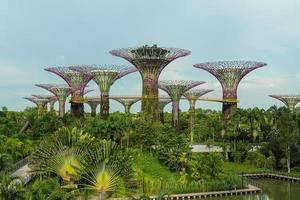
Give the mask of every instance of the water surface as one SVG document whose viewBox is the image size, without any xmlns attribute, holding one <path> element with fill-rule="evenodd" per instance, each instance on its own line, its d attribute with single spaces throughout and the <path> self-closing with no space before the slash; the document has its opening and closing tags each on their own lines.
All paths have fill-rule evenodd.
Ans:
<svg viewBox="0 0 300 200">
<path fill-rule="evenodd" d="M 247 182 L 262 189 L 262 193 L 254 195 L 240 196 L 229 197 L 215 198 L 210 198 L 213 200 L 300 200 L 300 183 L 295 183 L 277 180 L 267 179 L 251 179 L 247 181 Z"/>
</svg>

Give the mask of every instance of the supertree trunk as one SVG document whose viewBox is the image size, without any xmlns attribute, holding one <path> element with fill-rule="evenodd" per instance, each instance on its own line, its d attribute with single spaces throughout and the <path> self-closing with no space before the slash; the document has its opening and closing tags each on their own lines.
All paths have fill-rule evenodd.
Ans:
<svg viewBox="0 0 300 200">
<path fill-rule="evenodd" d="M 91 107 L 91 117 L 96 117 L 96 107 L 92 106 L 94 107 Z"/>
<path fill-rule="evenodd" d="M 172 118 L 173 126 L 179 133 L 180 127 L 180 121 L 179 112 L 180 114 L 179 107 L 179 101 L 175 101 L 173 102 L 172 103 Z"/>
<path fill-rule="evenodd" d="M 232 103 L 224 102 L 222 106 L 223 120 L 225 124 L 227 123 L 230 118 L 234 113 L 237 107 L 237 103 Z M 236 91 L 229 91 L 223 90 L 223 99 L 237 99 L 237 95 Z"/>
<path fill-rule="evenodd" d="M 194 141 L 194 134 L 195 120 L 196 116 L 195 111 L 195 106 L 196 100 L 193 99 L 189 101 L 190 105 L 189 111 L 190 119 L 190 141 L 192 145 Z"/>
<path fill-rule="evenodd" d="M 153 73 L 149 72 L 150 73 L 144 73 L 142 74 L 143 78 L 142 100 L 142 107 L 141 109 L 145 116 L 149 117 L 150 120 L 155 120 L 153 121 L 159 120 L 159 114 L 158 95 L 158 76 Z"/>
<path fill-rule="evenodd" d="M 131 105 L 125 104 L 125 113 L 127 114 L 131 113 L 130 112 Z"/>
<path fill-rule="evenodd" d="M 163 69 L 171 62 L 180 57 L 186 56 L 190 54 L 190 51 L 182 49 L 172 48 L 166 48 L 155 45 L 151 46 L 146 45 L 134 48 L 128 48 L 110 51 L 111 54 L 125 59 L 131 63 L 137 68 L 140 73 L 142 77 L 143 82 L 142 97 L 142 108 L 141 110 L 146 120 L 159 121 L 159 114 L 158 91 L 158 78 Z"/>
<path fill-rule="evenodd" d="M 266 65 L 266 63 L 251 61 L 219 61 L 215 62 L 200 63 L 193 66 L 207 71 L 217 78 L 222 86 L 223 92 L 223 96 L 224 100 L 228 99 L 233 100 L 233 102 L 237 100 L 237 89 L 240 82 L 247 74 L 256 69 L 262 67 Z M 233 103 L 223 102 L 223 122 L 226 124 L 228 120 L 233 113 L 238 104 Z"/>
<path fill-rule="evenodd" d="M 79 102 L 83 99 L 82 95 L 76 94 L 76 93 L 72 95 L 71 104 L 71 113 L 73 117 L 80 118 L 84 116 L 84 107 L 83 102 Z"/>
<path fill-rule="evenodd" d="M 38 103 L 37 106 L 38 116 L 40 116 L 47 111 L 47 104 L 42 104 Z"/>
<path fill-rule="evenodd" d="M 160 110 L 160 121 L 163 125 L 164 123 L 164 111 L 162 110 Z"/>
<path fill-rule="evenodd" d="M 84 105 L 83 103 L 79 103 L 71 102 L 71 112 L 72 116 L 77 117 L 75 118 L 79 118 L 83 116 L 84 114 Z"/>
<path fill-rule="evenodd" d="M 65 111 L 65 100 L 60 101 L 59 99 L 58 103 L 59 101 L 59 115 L 62 119 L 64 117 Z"/>
<path fill-rule="evenodd" d="M 101 101 L 100 105 L 101 107 L 100 112 L 100 116 L 101 118 L 106 120 L 108 118 L 109 114 L 109 93 L 107 92 L 102 92 L 101 95 Z"/>
<path fill-rule="evenodd" d="M 55 102 L 54 101 L 51 101 L 49 102 L 50 106 L 50 110 L 51 112 L 54 111 L 54 104 Z"/>
<path fill-rule="evenodd" d="M 190 119 L 190 136 L 191 144 L 193 144 L 194 140 L 194 134 L 195 120 L 196 116 L 195 113 L 195 109 L 189 109 Z"/>
</svg>

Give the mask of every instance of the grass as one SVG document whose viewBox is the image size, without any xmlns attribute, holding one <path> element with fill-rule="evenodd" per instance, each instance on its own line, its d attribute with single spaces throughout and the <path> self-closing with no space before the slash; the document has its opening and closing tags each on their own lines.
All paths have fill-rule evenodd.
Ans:
<svg viewBox="0 0 300 200">
<path fill-rule="evenodd" d="M 156 180 L 158 179 L 169 180 L 179 179 L 179 174 L 175 172 L 170 171 L 168 167 L 161 164 L 154 156 L 149 153 L 140 151 L 141 150 L 135 149 L 130 152 L 132 152 L 133 160 L 133 166 L 135 170 L 140 172 L 143 177 L 148 179 L 151 180 L 151 179 Z"/>
<path fill-rule="evenodd" d="M 264 168 L 259 168 L 246 164 L 242 163 L 226 162 L 224 164 L 224 172 L 236 174 L 247 173 L 256 173 L 267 172 L 271 171 L 271 170 Z"/>
</svg>

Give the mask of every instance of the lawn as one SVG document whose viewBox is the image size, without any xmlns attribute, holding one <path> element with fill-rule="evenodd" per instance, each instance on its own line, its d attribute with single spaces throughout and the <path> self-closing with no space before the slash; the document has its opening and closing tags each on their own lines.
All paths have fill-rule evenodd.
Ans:
<svg viewBox="0 0 300 200">
<path fill-rule="evenodd" d="M 133 166 L 136 171 L 140 172 L 143 177 L 149 180 L 160 179 L 166 180 L 170 180 L 179 179 L 179 177 L 178 173 L 169 171 L 169 168 L 161 164 L 154 156 L 149 153 L 140 151 L 141 150 L 134 149 L 133 151 L 132 149 L 133 161 Z"/>
</svg>

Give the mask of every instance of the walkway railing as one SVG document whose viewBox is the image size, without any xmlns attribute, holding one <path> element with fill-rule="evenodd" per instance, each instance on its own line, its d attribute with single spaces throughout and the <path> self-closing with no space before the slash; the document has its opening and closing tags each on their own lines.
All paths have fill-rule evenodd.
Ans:
<svg viewBox="0 0 300 200">
<path fill-rule="evenodd" d="M 28 164 L 31 157 L 31 155 L 28 156 L 14 164 L 7 169 L 7 170 L 9 173 L 13 173 L 18 170 L 22 168 L 23 167 Z"/>
</svg>

